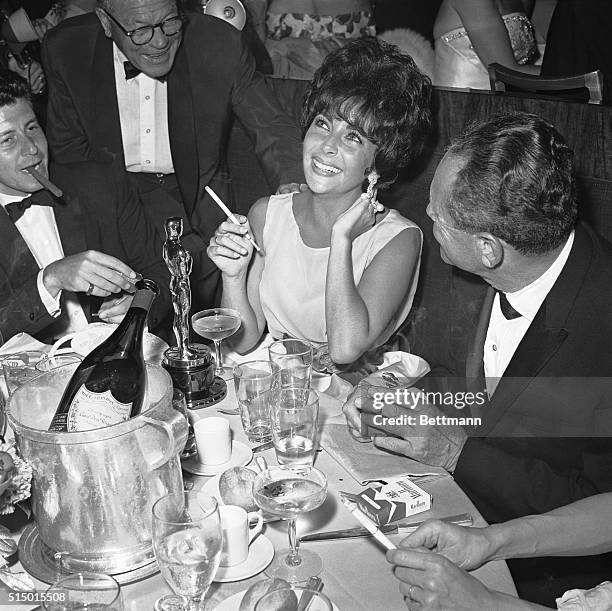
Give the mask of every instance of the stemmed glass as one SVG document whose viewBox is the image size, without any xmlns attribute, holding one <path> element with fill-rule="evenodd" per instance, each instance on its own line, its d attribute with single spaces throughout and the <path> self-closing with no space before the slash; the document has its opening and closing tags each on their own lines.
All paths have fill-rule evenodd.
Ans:
<svg viewBox="0 0 612 611">
<path fill-rule="evenodd" d="M 307 550 L 298 551 L 296 531 L 296 522 L 298 515 L 314 510 L 323 504 L 327 495 L 327 481 L 325 475 L 317 469 L 308 465 L 283 465 L 270 467 L 259 474 L 253 483 L 253 493 L 255 501 L 262 510 L 287 520 L 290 549 L 280 550 L 264 573 L 272 578 L 281 578 L 291 583 L 305 582 L 309 577 L 318 575 L 324 567 L 321 558 L 314 552 Z"/>
<path fill-rule="evenodd" d="M 162 597 L 156 602 L 155 611 L 203 611 L 202 601 L 218 569 L 222 544 L 222 534 L 217 499 L 201 492 L 189 491 L 168 494 L 154 503 L 152 524 L 153 536 L 153 545 L 158 565 L 165 580 L 176 594 Z"/>
<path fill-rule="evenodd" d="M 216 366 L 215 375 L 225 380 L 232 380 L 232 368 L 222 366 L 221 352 L 220 345 L 222 340 L 234 334 L 240 328 L 241 322 L 240 312 L 229 308 L 213 308 L 201 311 L 193 315 L 191 320 L 194 331 L 199 335 L 214 342 Z"/>
</svg>

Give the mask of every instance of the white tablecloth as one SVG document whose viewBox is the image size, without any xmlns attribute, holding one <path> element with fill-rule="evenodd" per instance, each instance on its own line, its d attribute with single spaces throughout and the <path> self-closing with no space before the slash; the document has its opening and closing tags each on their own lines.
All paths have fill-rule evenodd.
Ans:
<svg viewBox="0 0 612 611">
<path fill-rule="evenodd" d="M 402 610 L 406 608 L 389 564 L 385 561 L 385 552 L 372 538 L 350 539 L 302 544 L 320 555 L 324 563 L 323 573 L 324 591 L 341 611 L 351 611 L 381 609 L 387 611 Z M 353 492 L 362 490 L 356 481 L 323 449 L 317 454 L 316 466 L 327 475 L 329 486 L 329 494 L 324 506 L 298 519 L 298 534 L 359 526 L 354 517 L 340 504 L 338 490 Z M 464 513 L 473 514 L 475 525 L 482 526 L 486 524 L 473 505 L 450 476 L 431 480 L 421 485 L 433 496 L 433 507 L 429 512 L 421 514 L 414 520 Z M 152 611 L 156 598 L 171 591 L 159 573 L 151 577 L 122 587 L 125 611 Z M 516 590 L 505 562 L 498 561 L 487 564 L 473 573 L 490 588 L 515 595 Z M 226 598 L 247 588 L 263 576 L 259 575 L 240 582 L 212 585 L 206 599 L 208 606 L 212 608 Z M 229 408 L 236 406 L 233 382 L 228 383 L 228 396 L 217 406 L 190 412 L 194 420 L 219 414 L 216 407 Z M 266 526 L 265 533 L 277 549 L 288 547 L 285 522 L 277 522 Z M 225 416 L 229 419 L 235 439 L 248 443 L 243 432 L 239 416 Z M 202 487 L 209 478 L 185 474 L 185 479 L 193 479 L 195 489 Z M 327 410 L 340 411 L 340 403 L 335 408 L 326 395 L 324 402 Z M 275 464 L 274 449 L 263 453 L 270 464 Z M 24 610 L 28 607 L 3 606 L 2 609 Z M 37 587 L 43 590 L 49 586 L 37 581 Z M 391 537 L 398 543 L 404 536 Z"/>
</svg>

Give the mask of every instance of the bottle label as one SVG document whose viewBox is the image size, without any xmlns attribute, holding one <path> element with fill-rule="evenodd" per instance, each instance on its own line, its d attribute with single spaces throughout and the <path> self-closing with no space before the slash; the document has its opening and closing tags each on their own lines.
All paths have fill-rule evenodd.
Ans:
<svg viewBox="0 0 612 611">
<path fill-rule="evenodd" d="M 89 430 L 108 426 L 122 422 L 128 419 L 132 408 L 132 403 L 121 403 L 114 398 L 110 390 L 100 393 L 92 392 L 83 385 L 76 394 L 68 410 L 66 428 L 68 432 Z"/>
</svg>

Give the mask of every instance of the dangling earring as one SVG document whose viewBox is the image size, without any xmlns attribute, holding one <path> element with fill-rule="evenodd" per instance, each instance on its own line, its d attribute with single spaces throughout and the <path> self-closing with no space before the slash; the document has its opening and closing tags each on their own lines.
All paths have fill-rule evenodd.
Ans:
<svg viewBox="0 0 612 611">
<path fill-rule="evenodd" d="M 380 177 L 379 173 L 373 168 L 368 174 L 367 181 L 368 179 L 368 185 L 367 189 L 366 194 L 369 199 L 369 206 L 374 214 L 379 211 L 379 204 L 376 199 L 377 193 L 376 185 Z"/>
</svg>

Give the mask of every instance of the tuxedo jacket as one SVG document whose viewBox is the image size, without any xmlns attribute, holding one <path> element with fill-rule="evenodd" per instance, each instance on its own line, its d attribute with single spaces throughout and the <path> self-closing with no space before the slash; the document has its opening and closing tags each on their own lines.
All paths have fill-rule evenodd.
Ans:
<svg viewBox="0 0 612 611">
<path fill-rule="evenodd" d="M 567 262 L 519 345 L 484 411 L 482 426 L 463 448 L 453 476 L 488 522 L 499 522 L 534 513 L 542 513 L 587 496 L 612 489 L 612 245 L 583 224 L 579 224 Z M 599 556 L 590 558 L 544 559 L 514 562 L 510 564 L 521 596 L 549 605 L 568 588 L 592 587 L 612 574 L 612 559 Z M 485 304 L 473 343 L 482 346 L 487 328 L 493 294 L 484 297 Z M 468 349 L 467 368 L 473 351 Z"/>
<path fill-rule="evenodd" d="M 235 116 L 245 128 L 271 185 L 303 180 L 300 136 L 296 124 L 281 109 L 276 98 L 255 68 L 254 61 L 239 31 L 223 20 L 211 16 L 191 14 L 183 30 L 183 39 L 172 69 L 168 75 L 168 117 L 170 144 L 174 167 L 185 208 L 191 221 L 197 205 L 206 206 L 210 214 L 198 213 L 199 224 L 193 223 L 201 235 L 210 235 L 224 217 L 204 192 L 204 188 L 216 175 L 218 183 L 224 179 L 225 155 L 229 131 Z M 46 35 L 43 46 L 43 58 L 49 90 L 47 135 L 54 161 L 62 163 L 94 159 L 107 152 L 124 162 L 120 122 L 114 75 L 112 41 L 105 35 L 94 13 L 64 21 Z"/>
<path fill-rule="evenodd" d="M 89 250 L 97 250 L 116 257 L 146 277 L 158 283 L 161 293 L 152 306 L 149 318 L 149 329 L 158 333 L 164 331 L 171 309 L 169 290 L 169 273 L 161 256 L 161 244 L 156 238 L 153 227 L 146 221 L 136 194 L 122 172 L 115 172 L 111 164 L 84 163 L 50 166 L 50 178 L 65 192 L 54 204 L 54 213 L 65 256 Z M 0 330 L 6 340 L 22 330 L 44 341 L 49 339 L 45 334 L 45 328 L 55 321 L 48 313 L 40 298 L 37 286 L 38 265 L 18 230 L 5 212 L 0 210 Z M 100 298 L 77 293 L 89 321 L 99 305 Z"/>
</svg>

